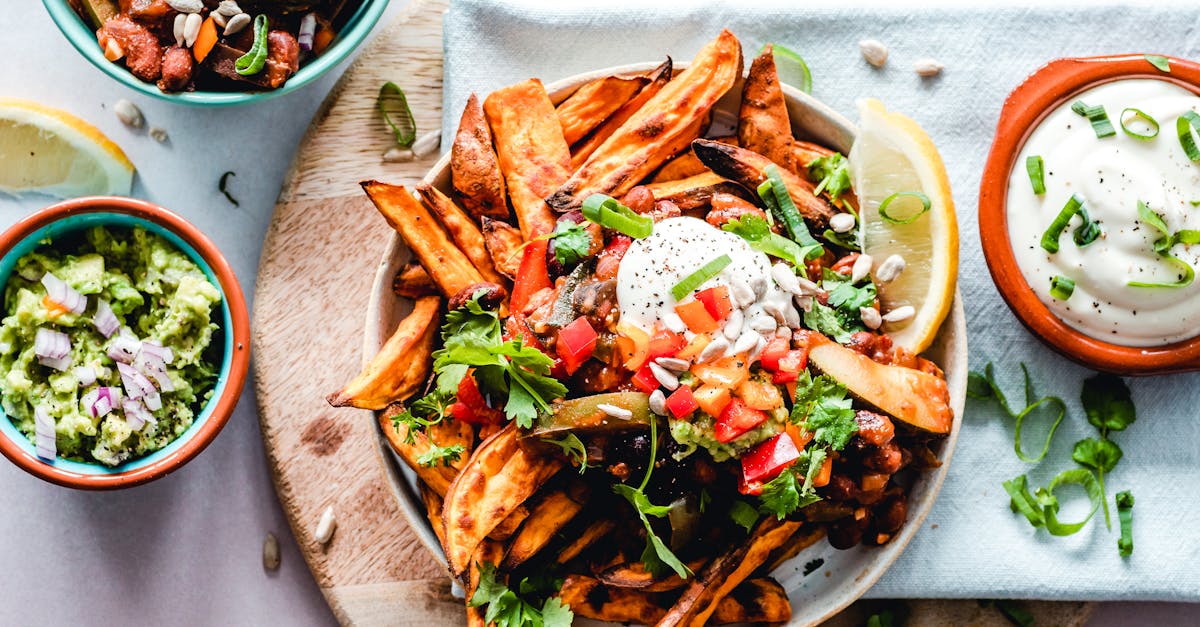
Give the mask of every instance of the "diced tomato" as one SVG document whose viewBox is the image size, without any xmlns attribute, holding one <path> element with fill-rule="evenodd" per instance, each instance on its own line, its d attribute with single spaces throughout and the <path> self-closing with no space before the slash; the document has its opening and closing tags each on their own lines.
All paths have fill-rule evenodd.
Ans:
<svg viewBox="0 0 1200 627">
<path fill-rule="evenodd" d="M 786 433 L 781 433 L 768 440 L 757 445 L 741 457 L 743 483 L 747 484 L 770 481 L 801 456 L 793 441 Z"/>
<path fill-rule="evenodd" d="M 546 260 L 548 240 L 533 240 L 526 245 L 513 286 L 510 301 L 511 310 L 518 312 L 523 312 L 534 294 L 541 290 L 552 286 L 549 276 Z"/>
<path fill-rule="evenodd" d="M 703 303 L 709 315 L 719 322 L 724 320 L 729 316 L 733 309 L 732 303 L 729 296 L 728 288 L 722 285 L 706 289 L 696 294 L 695 299 Z"/>
<path fill-rule="evenodd" d="M 603 280 L 616 278 L 621 260 L 632 243 L 632 239 L 624 235 L 614 235 L 598 256 L 595 274 L 596 278 Z"/>
<path fill-rule="evenodd" d="M 451 405 L 450 412 L 456 419 L 471 424 L 493 424 L 502 422 L 504 417 L 503 412 L 488 405 L 472 375 L 468 374 L 461 381 L 456 392 L 457 402 Z"/>
<path fill-rule="evenodd" d="M 692 392 L 691 388 L 685 385 L 681 385 L 678 389 L 673 392 L 666 400 L 666 407 L 671 414 L 677 419 L 683 419 L 692 414 L 699 406 L 697 401 Z"/>
<path fill-rule="evenodd" d="M 759 357 L 759 361 L 764 369 L 774 372 L 779 369 L 779 360 L 783 358 L 790 349 L 789 340 L 779 337 L 775 337 L 768 342 Z"/>
<path fill-rule="evenodd" d="M 742 495 L 757 496 L 761 494 L 763 485 L 762 482 L 746 482 L 743 478 L 739 478 L 739 483 L 738 490 Z"/>
<path fill-rule="evenodd" d="M 714 426 L 714 437 L 718 442 L 726 443 L 731 441 L 762 424 L 768 417 L 766 413 L 749 407 L 739 399 L 733 397 L 720 414 Z"/>
<path fill-rule="evenodd" d="M 691 300 L 676 305 L 674 309 L 676 313 L 688 328 L 694 333 L 710 333 L 721 328 L 720 324 L 709 312 L 704 303 L 698 300 Z"/>
<path fill-rule="evenodd" d="M 712 385 L 702 385 L 694 391 L 693 395 L 700 409 L 710 416 L 718 417 L 731 400 L 731 394 L 728 388 Z"/>
<path fill-rule="evenodd" d="M 560 329 L 556 346 L 556 352 L 563 361 L 564 366 L 568 374 L 572 374 L 586 361 L 592 356 L 597 342 L 598 335 L 586 318 L 582 316 Z"/>
<path fill-rule="evenodd" d="M 504 325 L 505 329 L 505 340 L 521 339 L 522 343 L 527 346 L 531 346 L 546 354 L 546 347 L 541 341 L 532 331 L 528 324 L 526 317 L 520 312 L 513 312 L 505 321 Z"/>
<path fill-rule="evenodd" d="M 631 380 L 636 387 L 646 393 L 651 393 L 659 387 L 659 383 L 650 369 L 648 365 L 639 369 L 634 375 Z"/>
<path fill-rule="evenodd" d="M 447 411 L 455 420 L 469 424 L 483 424 L 483 422 L 469 406 L 463 402 L 459 401 L 450 405 Z"/>
<path fill-rule="evenodd" d="M 687 339 L 681 334 L 677 334 L 666 329 L 662 329 L 655 333 L 649 343 L 647 354 L 647 360 L 652 360 L 662 357 L 670 357 L 674 356 L 687 345 Z"/>
<path fill-rule="evenodd" d="M 798 373 L 806 368 L 808 355 L 808 351 L 804 349 L 791 349 L 779 360 L 777 369 L 773 375 L 773 383 L 780 384 L 798 380 Z"/>
</svg>

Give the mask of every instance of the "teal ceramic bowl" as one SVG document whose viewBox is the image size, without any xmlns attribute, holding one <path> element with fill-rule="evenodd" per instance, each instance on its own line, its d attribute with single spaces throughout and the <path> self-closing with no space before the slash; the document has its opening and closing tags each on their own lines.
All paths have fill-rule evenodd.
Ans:
<svg viewBox="0 0 1200 627">
<path fill-rule="evenodd" d="M 173 102 L 202 106 L 225 106 L 259 102 L 297 90 L 313 81 L 346 58 L 363 42 L 386 8 L 389 0 L 366 0 L 351 17 L 326 52 L 314 60 L 304 65 L 279 89 L 268 91 L 243 92 L 223 91 L 199 91 L 175 93 L 164 93 L 153 83 L 144 82 L 134 76 L 121 64 L 108 61 L 97 41 L 95 33 L 71 7 L 67 0 L 43 0 L 44 5 L 57 26 L 71 44 L 87 59 L 102 71 L 131 89 L 146 95 Z"/>
<path fill-rule="evenodd" d="M 39 211 L 19 222 L 0 236 L 0 286 L 6 285 L 19 257 L 42 246 L 46 239 L 54 241 L 94 226 L 138 227 L 164 237 L 197 264 L 222 295 L 218 320 L 220 331 L 215 337 L 221 344 L 222 354 L 218 379 L 211 398 L 203 407 L 188 430 L 161 450 L 114 467 L 57 458 L 51 461 L 37 457 L 34 446 L 16 427 L 0 407 L 0 452 L 26 471 L 45 480 L 68 487 L 97 490 L 123 488 L 151 481 L 177 469 L 204 449 L 225 425 L 242 391 L 249 363 L 249 323 L 244 297 L 233 272 L 215 245 L 195 227 L 177 215 L 144 201 L 113 197 L 96 197 L 70 200 Z"/>
</svg>

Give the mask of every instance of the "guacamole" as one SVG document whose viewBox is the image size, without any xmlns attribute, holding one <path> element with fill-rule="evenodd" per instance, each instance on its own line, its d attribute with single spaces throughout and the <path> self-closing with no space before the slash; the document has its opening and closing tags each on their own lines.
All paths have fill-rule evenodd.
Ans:
<svg viewBox="0 0 1200 627">
<path fill-rule="evenodd" d="M 705 448 L 716 462 L 720 462 L 738 458 L 758 444 L 773 437 L 784 430 L 788 415 L 786 408 L 781 407 L 768 411 L 768 419 L 757 427 L 726 443 L 719 442 L 714 435 L 714 418 L 702 412 L 696 412 L 695 416 L 688 420 L 669 419 L 669 429 L 673 439 L 685 447 L 681 452 L 676 454 L 677 460 L 686 457 L 699 448 Z"/>
<path fill-rule="evenodd" d="M 161 449 L 185 432 L 212 392 L 218 375 L 221 345 L 212 341 L 219 328 L 212 318 L 222 295 L 195 263 L 166 239 L 141 229 L 95 227 L 56 242 L 44 241 L 38 249 L 19 258 L 4 290 L 5 316 L 0 324 L 0 401 L 11 422 L 37 445 L 39 454 L 113 466 Z"/>
</svg>

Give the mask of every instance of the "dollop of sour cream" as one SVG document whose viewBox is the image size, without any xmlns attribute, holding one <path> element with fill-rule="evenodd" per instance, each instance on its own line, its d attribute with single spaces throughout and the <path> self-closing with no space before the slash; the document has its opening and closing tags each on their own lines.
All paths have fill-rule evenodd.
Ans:
<svg viewBox="0 0 1200 627">
<path fill-rule="evenodd" d="M 746 309 L 748 319 L 771 300 L 786 304 L 791 298 L 770 279 L 771 263 L 766 255 L 753 249 L 739 236 L 719 229 L 700 219 L 689 217 L 678 217 L 656 222 L 651 235 L 634 241 L 620 262 L 617 278 L 617 297 L 623 323 L 630 324 L 652 335 L 658 328 L 678 328 L 682 323 L 673 309 L 678 302 L 671 293 L 673 286 L 722 254 L 729 255 L 732 262 L 719 273 L 696 288 L 692 293 L 720 285 L 731 287 L 735 281 L 751 287 L 757 295 L 757 301 Z"/>
<path fill-rule="evenodd" d="M 1065 102 L 1038 125 L 1024 145 L 1011 173 L 1007 201 L 1007 218 L 1010 241 L 1021 273 L 1039 298 L 1062 321 L 1085 334 L 1110 343 L 1135 347 L 1164 345 L 1200 334 L 1200 280 L 1183 287 L 1134 287 L 1129 282 L 1172 283 L 1180 278 L 1180 270 L 1152 248 L 1162 233 L 1138 220 L 1139 200 L 1162 217 L 1171 233 L 1200 226 L 1200 166 L 1188 160 L 1176 135 L 1176 121 L 1186 110 L 1200 111 L 1200 99 L 1190 91 L 1161 79 L 1123 79 L 1092 88 Z M 1085 247 L 1076 246 L 1071 235 L 1082 222 L 1076 215 L 1061 235 L 1059 252 L 1050 254 L 1040 246 L 1041 237 L 1074 193 L 1082 197 L 1086 211 L 1103 228 L 1103 235 Z M 1134 138 L 1121 129 L 1122 112 L 1129 108 L 1140 109 L 1160 125 L 1158 136 L 1148 140 Z M 1088 120 L 1070 109 L 1078 99 L 1090 106 L 1102 105 L 1117 134 L 1099 139 Z M 1034 194 L 1025 163 L 1029 156 L 1043 157 L 1045 194 Z M 1072 295 L 1064 301 L 1051 296 L 1051 278 L 1061 275 L 1076 282 Z M 1170 252 L 1195 268 L 1200 261 L 1200 247 L 1177 243 Z M 1123 117 L 1130 130 L 1149 135 L 1150 125 L 1128 113 Z"/>
</svg>

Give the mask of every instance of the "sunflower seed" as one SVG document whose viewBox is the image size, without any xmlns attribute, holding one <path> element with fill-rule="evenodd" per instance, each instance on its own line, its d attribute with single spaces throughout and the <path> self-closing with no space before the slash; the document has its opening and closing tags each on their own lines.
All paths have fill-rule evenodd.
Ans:
<svg viewBox="0 0 1200 627">
<path fill-rule="evenodd" d="M 793 332 L 790 328 L 786 327 L 778 327 L 775 332 L 775 337 L 789 340 L 793 337 Z"/>
<path fill-rule="evenodd" d="M 441 132 L 439 130 L 427 133 L 419 138 L 412 144 L 411 148 L 415 156 L 419 159 L 427 157 L 437 151 L 440 146 L 441 138 Z"/>
<path fill-rule="evenodd" d="M 667 399 L 661 389 L 657 389 L 649 395 L 649 408 L 656 414 L 666 416 L 667 412 L 665 403 Z"/>
<path fill-rule="evenodd" d="M 783 310 L 786 326 L 793 328 L 800 328 L 801 324 L 801 318 L 799 312 L 789 304 L 789 305 L 784 306 Z"/>
<path fill-rule="evenodd" d="M 815 295 L 821 292 L 821 288 L 814 282 L 806 278 L 797 276 L 797 282 L 800 288 L 800 296 L 809 295 Z"/>
<path fill-rule="evenodd" d="M 596 404 L 596 408 L 611 417 L 626 420 L 631 419 L 633 415 L 632 411 L 627 409 L 604 403 Z"/>
<path fill-rule="evenodd" d="M 797 295 L 801 294 L 801 290 L 800 285 L 795 274 L 787 264 L 780 262 L 772 266 L 770 273 L 776 284 L 783 290 L 791 294 Z"/>
<path fill-rule="evenodd" d="M 382 154 L 382 161 L 389 163 L 407 162 L 415 160 L 415 155 L 410 149 L 397 147 L 393 147 Z"/>
<path fill-rule="evenodd" d="M 774 318 L 776 322 L 782 324 L 785 322 L 784 305 L 774 300 L 769 300 L 762 303 L 762 310 Z"/>
<path fill-rule="evenodd" d="M 764 295 L 768 287 L 768 281 L 766 277 L 762 276 L 756 276 L 751 280 L 750 285 L 753 290 L 756 299 L 761 299 Z"/>
<path fill-rule="evenodd" d="M 682 372 L 687 370 L 691 363 L 685 359 L 670 357 L 661 357 L 654 360 L 657 364 L 666 369 L 673 372 Z"/>
<path fill-rule="evenodd" d="M 854 216 L 848 213 L 837 213 L 829 219 L 829 227 L 836 233 L 842 234 L 847 233 L 853 230 L 856 224 Z"/>
<path fill-rule="evenodd" d="M 657 381 L 668 390 L 677 390 L 680 384 L 678 378 L 664 367 L 654 362 L 648 364 L 651 372 Z"/>
<path fill-rule="evenodd" d="M 159 143 L 166 143 L 170 139 L 165 129 L 158 127 L 151 127 L 148 131 L 149 136 Z"/>
<path fill-rule="evenodd" d="M 203 19 L 199 13 L 192 13 L 187 15 L 184 27 L 184 42 L 189 49 L 195 42 L 199 34 L 200 29 L 203 23 Z"/>
<path fill-rule="evenodd" d="M 123 124 L 132 128 L 142 128 L 144 124 L 144 118 L 142 113 L 138 107 L 128 100 L 124 99 L 119 99 L 113 106 L 114 112 Z"/>
<path fill-rule="evenodd" d="M 746 330 L 738 339 L 734 344 L 728 353 L 735 354 L 746 353 L 752 350 L 755 346 L 757 342 L 761 340 L 760 335 L 752 330 Z"/>
<path fill-rule="evenodd" d="M 213 11 L 210 15 L 213 19 L 216 26 L 222 29 L 226 26 L 229 18 L 221 13 Z"/>
<path fill-rule="evenodd" d="M 251 20 L 250 16 L 245 13 L 239 13 L 230 17 L 223 31 L 223 36 L 229 36 L 241 31 L 250 24 Z"/>
<path fill-rule="evenodd" d="M 185 38 L 185 29 L 187 18 L 187 14 L 181 13 L 175 16 L 173 24 L 173 35 L 177 46 L 182 47 L 184 46 Z"/>
<path fill-rule="evenodd" d="M 751 286 L 741 279 L 734 279 L 730 285 L 730 294 L 734 301 L 735 306 L 739 308 L 743 308 L 747 307 L 755 302 L 757 298 Z"/>
<path fill-rule="evenodd" d="M 880 41 L 873 39 L 866 39 L 859 42 L 860 51 L 863 57 L 868 63 L 877 68 L 883 67 L 886 63 L 888 56 L 888 48 Z"/>
<path fill-rule="evenodd" d="M 794 298 L 797 307 L 802 311 L 806 313 L 812 311 L 813 296 L 809 295 Z"/>
<path fill-rule="evenodd" d="M 687 327 L 679 315 L 672 311 L 667 311 L 662 315 L 661 320 L 666 329 L 674 333 L 681 334 L 687 331 Z"/>
<path fill-rule="evenodd" d="M 895 280 L 904 271 L 906 264 L 904 258 L 897 254 L 893 254 L 886 258 L 875 271 L 875 277 L 879 282 L 887 283 Z"/>
<path fill-rule="evenodd" d="M 745 320 L 745 316 L 743 310 L 739 309 L 734 309 L 728 317 L 722 331 L 723 335 L 730 340 L 736 340 L 740 334 Z"/>
<path fill-rule="evenodd" d="M 265 538 L 263 546 L 263 567 L 268 570 L 277 570 L 280 564 L 280 547 L 277 537 L 272 533 L 268 532 Z"/>
<path fill-rule="evenodd" d="M 772 317 L 765 315 L 761 315 L 752 318 L 748 324 L 749 329 L 759 333 L 771 333 L 775 332 L 779 325 Z"/>
<path fill-rule="evenodd" d="M 878 310 L 873 307 L 860 307 L 860 317 L 863 323 L 868 329 L 875 330 L 881 326 L 882 322 L 882 318 Z"/>
<path fill-rule="evenodd" d="M 915 314 L 915 309 L 913 306 L 905 305 L 892 310 L 888 313 L 882 316 L 882 321 L 892 323 L 904 321 L 912 318 Z"/>
<path fill-rule="evenodd" d="M 216 10 L 217 13 L 226 17 L 231 17 L 243 13 L 243 12 L 235 0 L 222 0 L 219 4 Z"/>
<path fill-rule="evenodd" d="M 756 345 L 754 347 L 749 353 L 748 360 L 752 362 L 758 359 L 766 346 L 767 342 L 764 338 L 760 336 L 757 341 Z"/>
<path fill-rule="evenodd" d="M 873 264 L 873 259 L 869 254 L 862 253 L 855 261 L 852 267 L 851 276 L 851 283 L 856 284 L 868 276 L 872 270 Z"/>
<path fill-rule="evenodd" d="M 336 528 L 336 522 L 332 505 L 329 505 L 323 512 L 316 529 L 315 538 L 317 542 L 323 545 L 329 542 Z"/>
<path fill-rule="evenodd" d="M 198 14 L 204 7 L 203 0 L 166 0 L 166 4 L 179 13 L 190 14 Z"/>
<path fill-rule="evenodd" d="M 722 336 L 718 336 L 707 345 L 701 352 L 697 359 L 697 363 L 705 363 L 723 355 L 729 346 L 729 341 Z"/>
<path fill-rule="evenodd" d="M 935 59 L 931 58 L 918 59 L 914 64 L 914 69 L 917 74 L 925 79 L 939 75 L 944 69 L 944 65 Z"/>
</svg>

